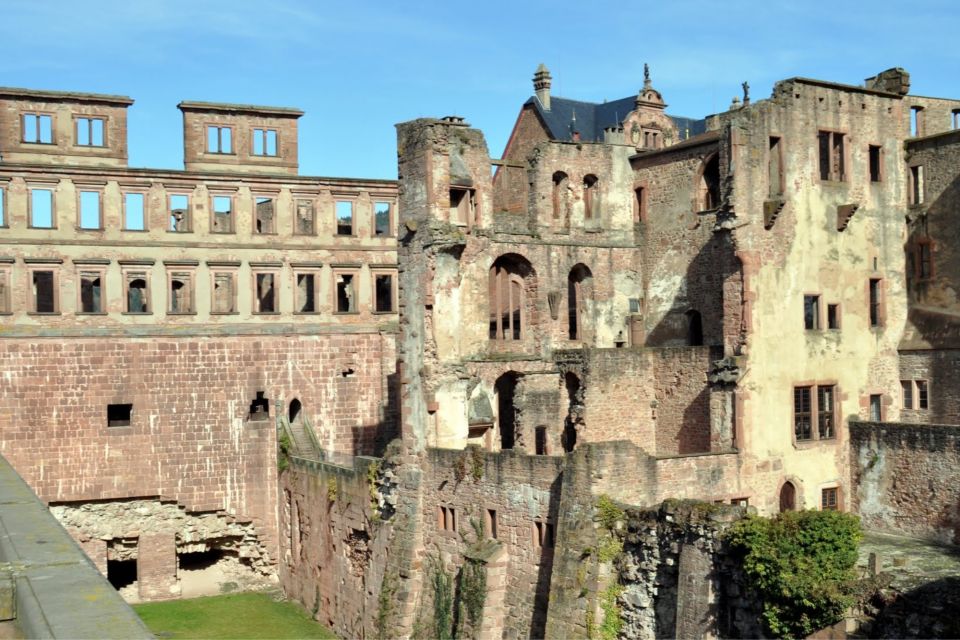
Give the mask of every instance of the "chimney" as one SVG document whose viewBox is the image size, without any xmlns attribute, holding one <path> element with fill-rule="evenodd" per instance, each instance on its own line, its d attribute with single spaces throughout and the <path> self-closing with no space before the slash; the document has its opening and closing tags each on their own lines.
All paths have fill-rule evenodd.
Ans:
<svg viewBox="0 0 960 640">
<path fill-rule="evenodd" d="M 542 62 L 536 69 L 533 79 L 533 83 L 536 96 L 544 109 L 548 111 L 551 109 L 550 98 L 551 75 L 549 71 Z"/>
</svg>

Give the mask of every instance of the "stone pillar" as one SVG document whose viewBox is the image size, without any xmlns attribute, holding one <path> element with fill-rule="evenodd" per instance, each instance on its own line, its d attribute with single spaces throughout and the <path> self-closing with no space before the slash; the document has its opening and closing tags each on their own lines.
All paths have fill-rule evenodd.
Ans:
<svg viewBox="0 0 960 640">
<path fill-rule="evenodd" d="M 177 561 L 175 533 L 141 533 L 138 544 L 137 575 L 139 590 L 141 600 L 159 600 L 175 598 L 180 596 L 180 586 L 177 576 Z"/>
<path fill-rule="evenodd" d="M 507 569 L 509 561 L 509 556 L 505 546 L 501 546 L 499 550 L 485 562 L 486 578 L 486 594 L 480 628 L 478 632 L 478 640 L 498 640 L 503 637 L 506 612 Z"/>
<path fill-rule="evenodd" d="M 103 576 L 107 576 L 107 541 L 100 539 L 79 539 L 74 529 L 70 532 L 78 542 L 82 550 L 93 563 Z"/>
<path fill-rule="evenodd" d="M 707 552 L 694 545 L 687 544 L 682 547 L 679 560 L 676 612 L 676 638 L 707 638 L 716 637 L 717 625 L 717 605 L 712 581 L 709 577 L 712 572 L 712 558 Z"/>
</svg>

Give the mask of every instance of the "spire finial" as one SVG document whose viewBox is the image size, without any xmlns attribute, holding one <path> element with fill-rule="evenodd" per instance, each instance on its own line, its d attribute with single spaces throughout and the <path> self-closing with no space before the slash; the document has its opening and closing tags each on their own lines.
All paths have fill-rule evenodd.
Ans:
<svg viewBox="0 0 960 640">
<path fill-rule="evenodd" d="M 651 82 L 649 65 L 646 63 L 644 63 L 644 88 L 650 88 L 652 84 Z"/>
</svg>

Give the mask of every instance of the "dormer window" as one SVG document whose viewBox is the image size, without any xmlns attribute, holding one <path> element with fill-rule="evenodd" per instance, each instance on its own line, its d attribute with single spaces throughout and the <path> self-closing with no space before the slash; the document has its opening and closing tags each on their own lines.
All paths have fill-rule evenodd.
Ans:
<svg viewBox="0 0 960 640">
<path fill-rule="evenodd" d="M 35 113 L 24 113 L 22 116 L 22 136 L 23 142 L 39 144 L 53 144 L 52 129 L 52 115 Z"/>
<path fill-rule="evenodd" d="M 79 117 L 75 119 L 75 138 L 77 146 L 105 147 L 104 121 L 102 118 Z"/>
<path fill-rule="evenodd" d="M 233 154 L 232 143 L 232 128 L 225 126 L 215 126 L 209 125 L 207 128 L 207 152 L 214 154 Z"/>
<path fill-rule="evenodd" d="M 274 157 L 278 155 L 277 130 L 269 129 L 253 128 L 252 145 L 252 154 L 256 156 L 261 156 Z"/>
</svg>

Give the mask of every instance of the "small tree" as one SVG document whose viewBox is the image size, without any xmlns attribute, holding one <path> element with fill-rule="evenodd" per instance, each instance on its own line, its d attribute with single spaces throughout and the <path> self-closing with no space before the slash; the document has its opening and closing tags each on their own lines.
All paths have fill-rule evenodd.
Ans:
<svg viewBox="0 0 960 640">
<path fill-rule="evenodd" d="M 858 545 L 862 535 L 859 517 L 835 511 L 784 512 L 771 519 L 751 516 L 735 524 L 731 530 L 729 539 L 734 550 L 742 554 L 744 571 L 762 600 L 765 626 L 773 636 L 787 638 L 806 637 L 815 631 L 840 621 L 848 608 L 854 604 L 855 586 L 858 580 L 855 570 Z"/>
</svg>

